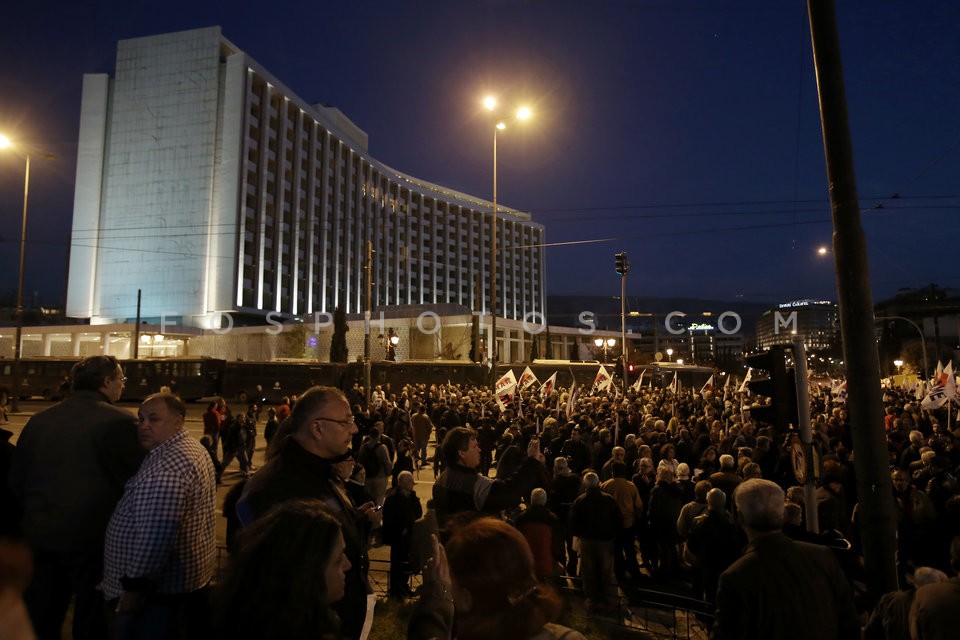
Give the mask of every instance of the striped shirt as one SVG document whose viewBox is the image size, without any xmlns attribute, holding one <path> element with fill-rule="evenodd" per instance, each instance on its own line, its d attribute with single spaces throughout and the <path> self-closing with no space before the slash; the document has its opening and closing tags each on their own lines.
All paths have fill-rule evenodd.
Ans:
<svg viewBox="0 0 960 640">
<path fill-rule="evenodd" d="M 118 598 L 122 591 L 121 578 L 145 578 L 153 584 L 153 592 L 165 594 L 189 593 L 206 585 L 213 576 L 216 556 L 215 517 L 216 484 L 214 468 L 208 453 L 200 443 L 181 430 L 148 453 L 138 472 L 128 482 L 108 525 L 105 543 L 103 592 L 106 599 Z"/>
</svg>

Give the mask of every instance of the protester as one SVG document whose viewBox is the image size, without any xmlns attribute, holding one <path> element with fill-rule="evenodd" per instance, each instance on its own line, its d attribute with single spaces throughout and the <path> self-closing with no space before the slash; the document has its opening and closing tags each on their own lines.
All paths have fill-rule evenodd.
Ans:
<svg viewBox="0 0 960 640">
<path fill-rule="evenodd" d="M 215 592 L 214 624 L 217 639 L 256 638 L 262 640 L 286 640 L 296 638 L 323 640 L 340 640 L 340 620 L 331 606 L 343 597 L 347 572 L 351 566 L 345 552 L 346 545 L 338 518 L 319 500 L 291 499 L 277 506 L 243 532 L 239 542 L 240 551 L 233 560 L 226 576 Z"/>
<path fill-rule="evenodd" d="M 173 394 L 159 393 L 146 397 L 139 410 L 138 437 L 147 455 L 137 474 L 129 481 L 109 523 L 105 538 L 103 594 L 115 611 L 115 633 L 121 639 L 146 637 L 148 629 L 152 637 L 194 638 L 203 639 L 209 637 L 208 585 L 213 576 L 216 558 L 215 471 L 208 451 L 184 430 L 186 408 L 182 400 Z"/>
<path fill-rule="evenodd" d="M 860 628 L 850 586 L 831 550 L 825 547 L 790 540 L 782 532 L 784 501 L 783 489 L 771 481 L 753 478 L 739 485 L 733 499 L 749 544 L 745 553 L 720 576 L 716 600 L 715 620 L 711 633 L 713 639 L 738 638 L 859 639 Z"/>
<path fill-rule="evenodd" d="M 465 525 L 456 532 L 447 544 L 446 552 L 436 543 L 433 560 L 428 567 L 423 594 L 411 617 L 407 640 L 422 640 L 438 638 L 453 638 L 453 614 L 456 610 L 456 640 L 489 640 L 493 638 L 509 638 L 513 640 L 586 640 L 579 632 L 554 623 L 562 609 L 562 601 L 552 588 L 538 581 L 531 552 L 522 534 L 506 523 L 492 518 L 482 518 Z"/>
<path fill-rule="evenodd" d="M 145 454 L 138 443 L 136 421 L 130 413 L 112 405 L 120 399 L 126 379 L 118 360 L 111 356 L 94 356 L 80 361 L 71 372 L 73 393 L 65 400 L 31 417 L 20 434 L 10 472 L 10 487 L 24 510 L 20 526 L 33 554 L 33 578 L 23 596 L 38 638 L 59 640 L 71 597 L 73 601 L 73 638 L 101 638 L 107 633 L 102 594 L 97 587 L 103 577 L 103 549 L 107 524 L 129 478 L 135 474 Z"/>
</svg>

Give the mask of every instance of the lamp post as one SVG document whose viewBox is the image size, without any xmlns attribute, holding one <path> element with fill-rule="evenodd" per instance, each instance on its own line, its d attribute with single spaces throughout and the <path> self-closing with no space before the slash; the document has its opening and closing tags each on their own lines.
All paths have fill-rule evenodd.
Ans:
<svg viewBox="0 0 960 640">
<path fill-rule="evenodd" d="M 612 338 L 609 338 L 605 340 L 602 338 L 596 338 L 594 341 L 595 346 L 603 349 L 603 362 L 607 363 L 608 359 L 607 352 L 609 348 L 613 348 L 616 344 L 616 339 Z"/>
<path fill-rule="evenodd" d="M 902 366 L 903 366 L 904 362 L 902 359 L 897 359 L 893 361 L 893 363 L 897 368 L 897 375 L 900 375 Z"/>
<path fill-rule="evenodd" d="M 21 349 L 23 322 L 23 286 L 25 255 L 25 240 L 27 225 L 27 219 L 29 188 L 30 164 L 31 160 L 30 153 L 27 151 L 25 163 L 24 192 L 22 214 L 22 225 L 20 243 L 17 300 L 15 313 L 16 321 L 15 344 L 13 374 L 14 378 L 12 393 L 12 412 L 19 412 L 19 397 L 21 389 Z M 12 142 L 7 136 L 0 134 L 0 149 L 9 148 L 14 146 Z"/>
<path fill-rule="evenodd" d="M 918 333 L 921 341 L 922 354 L 923 358 L 923 371 L 921 375 L 921 380 L 926 380 L 928 370 L 927 355 L 925 341 L 925 337 L 923 331 L 917 323 L 910 319 L 902 316 L 890 315 L 892 316 L 875 316 L 875 321 L 892 320 L 901 320 L 911 324 Z"/>
<path fill-rule="evenodd" d="M 671 348 L 667 348 L 666 351 L 668 359 L 668 361 L 672 362 L 673 349 Z"/>
<path fill-rule="evenodd" d="M 492 219 L 491 242 L 491 281 L 490 285 L 491 295 L 491 347 L 490 351 L 493 375 L 496 375 L 496 365 L 499 357 L 497 335 L 498 296 L 497 287 L 497 153 L 498 132 L 507 128 L 505 121 L 498 119 L 494 121 L 493 136 L 493 163 L 492 186 Z M 483 105 L 488 111 L 493 112 L 497 107 L 497 99 L 491 96 L 484 98 Z M 516 111 L 516 120 L 527 120 L 531 115 L 530 108 L 522 107 Z"/>
</svg>

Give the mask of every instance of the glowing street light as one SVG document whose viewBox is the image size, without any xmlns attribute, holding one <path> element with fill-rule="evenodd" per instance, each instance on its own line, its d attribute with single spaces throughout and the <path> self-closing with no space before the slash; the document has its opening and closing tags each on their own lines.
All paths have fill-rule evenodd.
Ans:
<svg viewBox="0 0 960 640">
<path fill-rule="evenodd" d="M 19 412 L 19 398 L 22 380 L 21 375 L 21 349 L 23 322 L 23 286 L 26 230 L 28 205 L 30 168 L 31 156 L 29 150 L 24 149 L 25 161 L 24 193 L 23 200 L 18 279 L 17 301 L 15 313 L 16 317 L 16 329 L 13 373 L 14 377 L 12 393 L 12 411 Z M 0 133 L 0 149 L 15 149 L 19 147 L 8 136 Z M 52 155 L 44 154 L 48 159 L 52 159 Z"/>
<path fill-rule="evenodd" d="M 605 339 L 599 337 L 594 340 L 595 347 L 599 348 L 603 347 L 603 361 L 605 364 L 608 360 L 607 356 L 607 352 L 608 348 L 613 348 L 616 344 L 616 339 L 612 338 Z"/>
<path fill-rule="evenodd" d="M 491 328 L 492 334 L 491 357 L 492 371 L 494 371 L 498 360 L 497 322 L 498 310 L 497 272 L 497 148 L 498 132 L 506 129 L 508 124 L 503 120 L 498 119 L 494 121 L 493 152 L 493 174 L 492 207 L 491 258 L 491 279 L 490 283 L 491 297 Z M 498 101 L 494 96 L 486 96 L 482 102 L 484 107 L 492 113 L 497 109 Z M 530 108 L 524 106 L 519 108 L 515 115 L 517 120 L 526 120 L 533 116 Z"/>
</svg>

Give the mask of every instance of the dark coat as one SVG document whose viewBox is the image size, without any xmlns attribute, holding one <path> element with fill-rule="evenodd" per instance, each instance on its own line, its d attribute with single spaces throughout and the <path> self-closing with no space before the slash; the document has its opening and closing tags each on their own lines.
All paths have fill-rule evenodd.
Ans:
<svg viewBox="0 0 960 640">
<path fill-rule="evenodd" d="M 588 490 L 575 501 L 571 509 L 570 518 L 570 525 L 572 535 L 588 540 L 607 541 L 613 541 L 622 527 L 622 513 L 615 499 L 602 491 L 598 486 Z"/>
<path fill-rule="evenodd" d="M 365 517 L 357 511 L 338 477 L 330 461 L 306 451 L 292 436 L 284 442 L 279 453 L 247 481 L 237 506 L 241 522 L 246 525 L 264 515 L 272 506 L 293 498 L 311 498 L 320 500 L 336 515 L 341 524 L 345 545 L 345 553 L 352 566 L 346 573 L 344 597 L 333 607 L 341 617 L 344 636 L 358 637 L 366 614 L 367 594 L 372 592 L 367 581 L 367 543 L 365 535 Z"/>
<path fill-rule="evenodd" d="M 10 486 L 23 508 L 22 530 L 33 548 L 55 551 L 95 551 L 102 548 L 107 524 L 128 480 L 137 470 L 146 454 L 139 444 L 135 419 L 130 412 L 111 405 L 100 391 L 77 391 L 65 400 L 33 416 L 24 427 L 18 440 L 10 475 Z"/>
<path fill-rule="evenodd" d="M 792 541 L 780 532 L 754 540 L 740 558 L 721 575 L 716 600 L 715 622 L 711 634 L 711 639 L 744 638 L 776 638 L 780 640 L 859 640 L 860 628 L 850 586 L 831 550 L 825 547 Z"/>
</svg>

